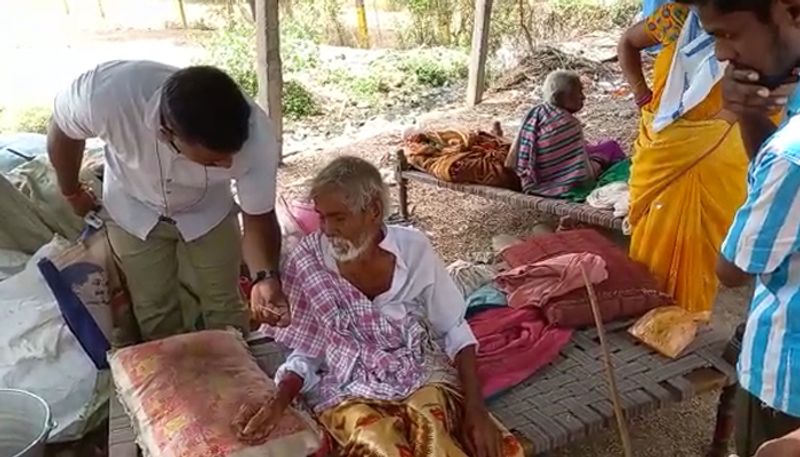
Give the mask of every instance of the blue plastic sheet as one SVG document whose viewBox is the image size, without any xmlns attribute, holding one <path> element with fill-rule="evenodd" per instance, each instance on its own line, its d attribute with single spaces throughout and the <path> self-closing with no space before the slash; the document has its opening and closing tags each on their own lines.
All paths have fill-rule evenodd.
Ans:
<svg viewBox="0 0 800 457">
<path fill-rule="evenodd" d="M 11 134 L 0 135 L 0 173 L 8 172 L 20 165 L 34 159 L 38 156 L 46 154 L 46 135 L 30 133 L 15 133 Z"/>
</svg>

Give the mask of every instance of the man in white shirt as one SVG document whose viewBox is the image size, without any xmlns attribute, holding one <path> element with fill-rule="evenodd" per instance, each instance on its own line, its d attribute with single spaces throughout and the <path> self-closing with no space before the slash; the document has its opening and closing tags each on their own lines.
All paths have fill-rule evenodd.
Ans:
<svg viewBox="0 0 800 457">
<path fill-rule="evenodd" d="M 182 321 L 178 274 L 188 270 L 195 279 L 191 293 L 198 298 L 203 328 L 235 327 L 248 331 L 248 313 L 237 286 L 242 254 L 255 281 L 251 299 L 252 310 L 264 321 L 278 324 L 287 307 L 277 272 L 280 247 L 280 231 L 274 211 L 278 157 L 276 143 L 267 115 L 242 93 L 234 81 L 219 69 L 204 66 L 181 69 L 150 61 L 115 61 L 102 64 L 83 74 L 56 97 L 52 122 L 48 134 L 48 150 L 63 196 L 81 216 L 98 206 L 92 194 L 78 179 L 86 139 L 98 137 L 106 142 L 103 205 L 111 219 L 107 224 L 110 244 L 126 279 L 136 319 L 145 341 L 196 329 L 196 323 Z M 236 185 L 244 228 L 240 230 L 230 182 Z"/>
<path fill-rule="evenodd" d="M 356 157 L 340 157 L 320 172 L 313 181 L 311 194 L 321 218 L 322 230 L 305 237 L 288 257 L 282 273 L 291 309 L 291 324 L 284 329 L 266 328 L 270 335 L 293 350 L 276 375 L 280 393 L 262 405 L 246 405 L 236 421 L 242 439 L 254 443 L 265 440 L 277 420 L 296 395 L 302 393 L 343 453 L 357 449 L 374 449 L 378 455 L 422 455 L 460 457 L 514 457 L 523 455 L 518 442 L 493 421 L 484 403 L 476 372 L 476 340 L 465 318 L 466 302 L 425 235 L 415 229 L 383 225 L 389 194 L 376 167 Z"/>
</svg>

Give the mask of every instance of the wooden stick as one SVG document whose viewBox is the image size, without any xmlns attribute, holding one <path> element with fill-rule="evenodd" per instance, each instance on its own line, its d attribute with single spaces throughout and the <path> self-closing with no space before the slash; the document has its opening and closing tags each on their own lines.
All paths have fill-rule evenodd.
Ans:
<svg viewBox="0 0 800 457">
<path fill-rule="evenodd" d="M 587 290 L 592 311 L 594 318 L 603 355 L 613 407 L 624 452 L 625 457 L 633 457 L 632 447 L 629 433 L 622 408 L 613 368 L 605 337 L 605 332 L 594 288 L 583 266 L 581 265 L 581 272 L 585 286 Z"/>
</svg>

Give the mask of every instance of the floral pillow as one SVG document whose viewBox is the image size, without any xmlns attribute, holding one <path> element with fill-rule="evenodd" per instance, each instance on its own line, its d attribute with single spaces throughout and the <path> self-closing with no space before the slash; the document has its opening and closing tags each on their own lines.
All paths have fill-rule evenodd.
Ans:
<svg viewBox="0 0 800 457">
<path fill-rule="evenodd" d="M 238 441 L 232 422 L 244 402 L 266 401 L 276 393 L 276 386 L 258 366 L 240 335 L 232 331 L 210 330 L 177 336 L 115 351 L 109 358 L 110 365 L 120 400 L 131 417 L 138 441 L 145 454 L 154 457 L 257 457 L 306 456 L 314 454 L 321 446 L 321 433 L 311 418 L 306 414 L 293 409 L 288 410 L 266 442 L 258 446 L 250 446 Z"/>
</svg>

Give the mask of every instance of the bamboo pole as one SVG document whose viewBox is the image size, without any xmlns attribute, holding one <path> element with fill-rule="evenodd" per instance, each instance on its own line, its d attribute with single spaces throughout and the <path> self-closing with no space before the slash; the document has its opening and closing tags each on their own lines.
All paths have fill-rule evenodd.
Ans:
<svg viewBox="0 0 800 457">
<path fill-rule="evenodd" d="M 355 0 L 357 19 L 358 35 L 359 45 L 364 48 L 369 48 L 369 36 L 367 22 L 367 18 L 364 0 Z"/>
<path fill-rule="evenodd" d="M 188 23 L 186 15 L 185 10 L 184 0 L 176 0 L 176 4 L 180 17 L 182 26 L 184 29 L 188 29 Z"/>
<path fill-rule="evenodd" d="M 602 351 L 607 378 L 613 407 L 624 452 L 625 457 L 633 457 L 632 447 L 629 433 L 625 419 L 624 412 L 621 406 L 621 402 L 609 350 L 606 342 L 604 325 L 602 321 L 595 291 L 586 271 L 581 264 L 581 273 L 588 295 Z"/>
</svg>

